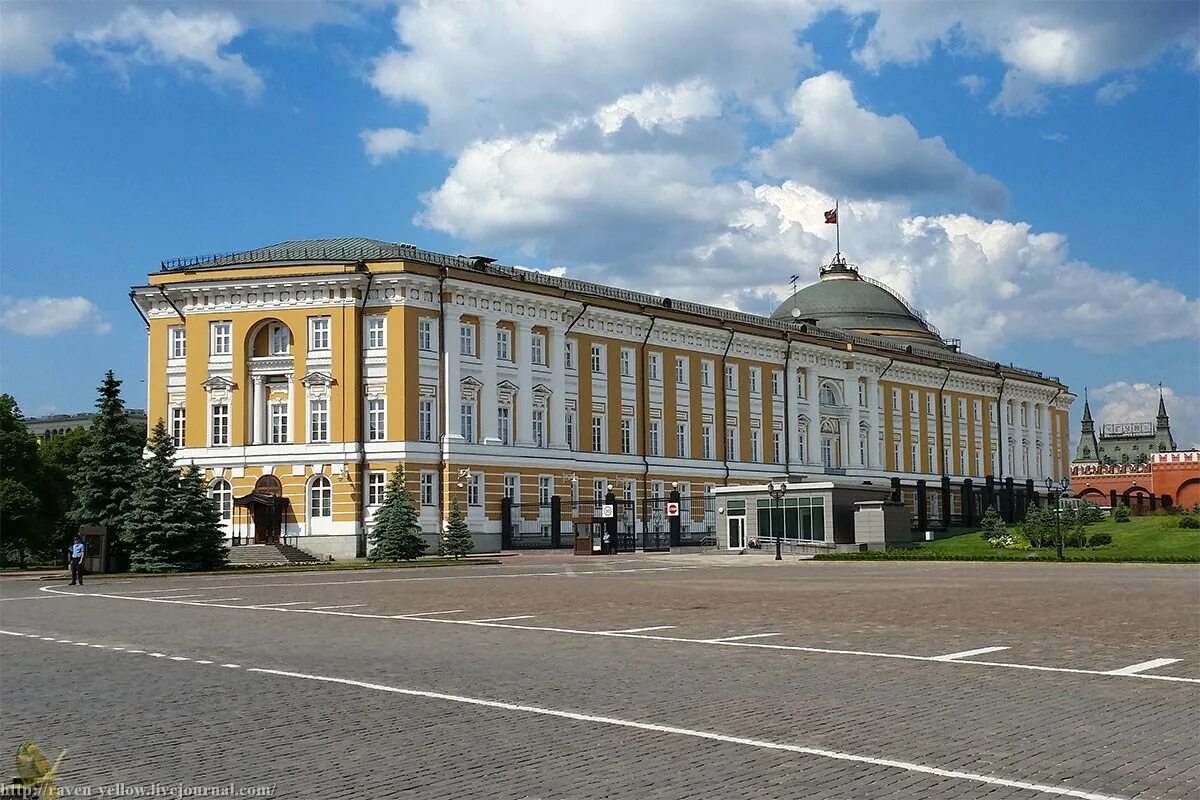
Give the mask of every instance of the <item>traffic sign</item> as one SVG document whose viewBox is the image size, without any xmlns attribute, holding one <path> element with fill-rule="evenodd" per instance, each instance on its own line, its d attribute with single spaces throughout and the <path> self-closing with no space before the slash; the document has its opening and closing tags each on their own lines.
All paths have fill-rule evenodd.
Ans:
<svg viewBox="0 0 1200 800">
<path fill-rule="evenodd" d="M 679 503 L 675 502 L 668 502 L 666 505 L 666 515 L 669 517 L 679 517 Z"/>
<path fill-rule="evenodd" d="M 601 517 L 606 519 L 615 517 L 615 509 L 614 505 L 610 504 L 603 504 L 601 511 Z"/>
</svg>

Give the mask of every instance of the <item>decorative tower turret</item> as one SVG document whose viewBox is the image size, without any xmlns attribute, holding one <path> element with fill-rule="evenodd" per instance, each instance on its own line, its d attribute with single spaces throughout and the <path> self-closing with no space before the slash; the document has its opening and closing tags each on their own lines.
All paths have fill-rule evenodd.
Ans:
<svg viewBox="0 0 1200 800">
<path fill-rule="evenodd" d="M 1085 401 L 1081 426 L 1081 434 L 1073 463 L 1094 463 L 1099 461 L 1098 445 L 1094 429 L 1094 425 L 1087 397 L 1087 391 L 1085 387 Z"/>
<path fill-rule="evenodd" d="M 1169 427 L 1169 419 L 1165 406 L 1161 382 L 1158 389 L 1160 395 L 1156 423 L 1154 449 L 1159 452 L 1173 452 L 1177 448 Z"/>
</svg>

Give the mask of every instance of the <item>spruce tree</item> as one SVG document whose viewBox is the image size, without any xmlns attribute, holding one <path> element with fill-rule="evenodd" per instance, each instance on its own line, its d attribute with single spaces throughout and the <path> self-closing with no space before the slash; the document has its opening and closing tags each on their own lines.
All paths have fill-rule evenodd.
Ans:
<svg viewBox="0 0 1200 800">
<path fill-rule="evenodd" d="M 135 572 L 162 572 L 183 570 L 186 561 L 188 547 L 186 521 L 180 518 L 179 510 L 180 475 L 175 463 L 175 448 L 165 424 L 160 418 L 152 431 L 149 444 L 151 456 L 143 465 L 135 482 L 127 510 L 123 517 L 122 538 L 128 550 L 129 568 Z"/>
<path fill-rule="evenodd" d="M 462 556 L 467 554 L 474 549 L 474 543 L 464 514 L 457 500 L 455 500 L 450 510 L 444 544 L 444 553 L 453 556 L 456 561 Z"/>
<path fill-rule="evenodd" d="M 98 389 L 97 413 L 92 422 L 88 443 L 81 453 L 74 477 L 75 495 L 71 518 L 77 524 L 106 526 L 109 532 L 108 547 L 110 556 L 119 568 L 128 562 L 129 550 L 123 528 L 123 517 L 129 508 L 132 484 L 138 474 L 145 435 L 130 423 L 120 393 L 121 381 L 116 380 L 110 369 Z"/>
<path fill-rule="evenodd" d="M 23 415 L 16 401 L 11 395 L 1 394 L 0 399 L 0 531 L 3 535 L 3 544 L 0 548 L 1 561 L 9 548 L 15 550 L 20 565 L 24 567 L 28 553 L 43 549 L 48 527 L 42 518 L 39 491 L 41 465 L 37 440 L 25 426 Z"/>
<path fill-rule="evenodd" d="M 181 563 L 183 569 L 190 571 L 218 570 L 226 564 L 228 553 L 219 509 L 209 494 L 207 486 L 199 469 L 191 465 L 182 472 L 175 497 L 175 514 L 182 527 L 188 531 L 187 545 Z"/>
<path fill-rule="evenodd" d="M 386 487 L 384 499 L 375 515 L 375 523 L 369 540 L 372 547 L 368 557 L 373 561 L 388 561 L 413 560 L 424 554 L 428 544 L 422 535 L 417 510 L 404 487 L 402 470 L 396 469 Z"/>
</svg>

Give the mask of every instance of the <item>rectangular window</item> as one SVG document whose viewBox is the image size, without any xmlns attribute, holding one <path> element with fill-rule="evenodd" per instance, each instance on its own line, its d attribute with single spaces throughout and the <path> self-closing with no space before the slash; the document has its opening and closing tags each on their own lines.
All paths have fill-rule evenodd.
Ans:
<svg viewBox="0 0 1200 800">
<path fill-rule="evenodd" d="M 934 416 L 934 394 L 926 394 L 926 414 L 930 416 Z"/>
<path fill-rule="evenodd" d="M 436 505 L 435 493 L 434 474 L 430 472 L 421 472 L 419 480 L 420 492 L 420 504 L 423 506 L 432 506 Z"/>
<path fill-rule="evenodd" d="M 738 438 L 736 428 L 727 428 L 726 433 L 726 456 L 727 460 L 738 461 Z"/>
<path fill-rule="evenodd" d="M 960 474 L 965 475 L 969 474 L 968 465 L 968 450 L 963 446 L 960 450 L 960 468 L 961 466 Z"/>
<path fill-rule="evenodd" d="M 211 351 L 210 355 L 231 355 L 232 351 L 231 322 L 225 321 L 215 322 L 211 324 Z"/>
<path fill-rule="evenodd" d="M 539 504 L 543 506 L 549 506 L 553 492 L 553 477 L 544 475 L 539 477 L 538 492 Z"/>
<path fill-rule="evenodd" d="M 904 471 L 904 465 L 902 455 L 902 449 L 901 444 L 898 440 L 893 443 L 893 454 L 894 468 L 898 471 Z"/>
<path fill-rule="evenodd" d="M 893 412 L 898 414 L 902 412 L 900 396 L 900 392 L 898 388 L 892 388 L 892 404 Z"/>
<path fill-rule="evenodd" d="M 382 316 L 371 316 L 367 318 L 367 349 L 383 349 L 385 346 L 385 318 Z"/>
<path fill-rule="evenodd" d="M 919 472 L 920 470 L 918 449 L 918 445 L 915 441 L 910 444 L 910 455 L 909 468 L 911 472 Z"/>
<path fill-rule="evenodd" d="M 377 506 L 383 503 L 386 486 L 386 473 L 379 471 L 372 471 L 368 473 L 368 480 L 367 493 L 369 506 Z"/>
<path fill-rule="evenodd" d="M 748 379 L 749 391 L 751 395 L 757 395 L 759 392 L 760 369 L 757 367 L 753 367 L 748 370 Z"/>
<path fill-rule="evenodd" d="M 773 463 L 783 463 L 783 448 L 782 433 L 778 431 L 773 431 L 773 438 L 772 446 L 773 454 Z M 865 441 L 860 443 L 865 447 Z"/>
<path fill-rule="evenodd" d="M 434 343 L 434 320 L 426 317 L 418 319 L 418 349 L 421 351 L 431 352 L 435 350 Z"/>
<path fill-rule="evenodd" d="M 309 318 L 309 350 L 330 350 L 330 318 L 326 316 Z"/>
<path fill-rule="evenodd" d="M 423 398 L 419 400 L 418 409 L 418 430 L 419 440 L 425 442 L 435 442 L 435 404 L 433 400 L 428 398 Z"/>
<path fill-rule="evenodd" d="M 171 413 L 171 429 L 173 445 L 177 448 L 181 448 L 185 446 L 185 422 L 186 408 L 172 408 Z"/>
<path fill-rule="evenodd" d="M 750 455 L 750 461 L 753 463 L 760 463 L 761 437 L 761 431 L 757 430 L 751 431 L 750 446 L 751 450 Z"/>
<path fill-rule="evenodd" d="M 661 427 L 659 421 L 650 421 L 648 425 L 648 455 L 653 456 L 659 456 L 661 453 Z"/>
<path fill-rule="evenodd" d="M 918 412 L 918 392 L 910 390 L 908 398 L 909 402 L 909 413 L 915 416 Z"/>
<path fill-rule="evenodd" d="M 933 473 L 936 468 L 935 466 L 937 462 L 936 455 L 936 449 L 934 444 L 929 443 L 927 449 L 927 471 Z M 951 473 L 947 470 L 945 474 L 949 474 Z"/>
<path fill-rule="evenodd" d="M 862 467 L 869 467 L 868 448 L 866 437 L 859 439 L 859 457 Z"/>
<path fill-rule="evenodd" d="M 564 344 L 564 350 L 563 354 L 564 362 L 564 367 L 567 369 L 575 369 L 575 342 L 571 340 L 566 340 Z"/>
<path fill-rule="evenodd" d="M 329 424 L 328 399 L 312 399 L 310 403 L 310 442 L 321 443 L 329 441 Z"/>
<path fill-rule="evenodd" d="M 628 417 L 624 417 L 621 422 L 621 453 L 627 455 L 632 453 L 632 419 Z"/>
<path fill-rule="evenodd" d="M 966 421 L 966 400 L 961 398 L 958 401 L 958 419 L 961 421 Z"/>
<path fill-rule="evenodd" d="M 169 348 L 168 352 L 169 358 L 178 359 L 186 357 L 186 334 L 184 326 L 171 326 L 169 329 Z"/>
<path fill-rule="evenodd" d="M 973 400 L 973 422 L 981 422 L 981 417 L 982 405 L 980 400 Z"/>
<path fill-rule="evenodd" d="M 974 475 L 982 475 L 983 469 L 983 459 L 981 450 L 977 449 L 974 455 L 975 466 Z"/>
<path fill-rule="evenodd" d="M 474 324 L 464 323 L 460 325 L 460 355 L 469 356 L 476 356 L 475 338 L 476 330 Z"/>
<path fill-rule="evenodd" d="M 503 492 L 504 496 L 510 499 L 515 503 L 519 503 L 520 497 L 520 479 L 519 475 L 511 474 L 505 474 L 503 480 Z"/>
<path fill-rule="evenodd" d="M 467 483 L 467 505 L 477 507 L 482 505 L 482 495 L 483 475 L 472 473 L 469 477 Z"/>
<path fill-rule="evenodd" d="M 211 408 L 211 441 L 214 446 L 229 445 L 229 408 L 227 404 L 214 404 Z"/>
<path fill-rule="evenodd" d="M 607 487 L 606 481 L 603 479 L 593 479 L 593 497 L 595 505 L 603 505 L 606 499 Z"/>
<path fill-rule="evenodd" d="M 288 352 L 290 345 L 290 334 L 288 328 L 280 324 L 272 324 L 269 330 L 269 352 L 273 355 L 282 355 Z"/>
<path fill-rule="evenodd" d="M 867 408 L 867 397 L 866 384 L 862 382 L 858 382 L 858 403 L 861 408 Z"/>
<path fill-rule="evenodd" d="M 772 371 L 771 376 L 771 391 L 772 397 L 782 397 L 782 373 L 778 371 Z"/>
<path fill-rule="evenodd" d="M 951 457 L 951 446 L 949 440 L 946 440 L 943 445 L 943 474 L 951 474 L 952 470 Z"/>
<path fill-rule="evenodd" d="M 287 404 L 283 402 L 272 402 L 270 406 L 271 443 L 276 444 L 288 443 L 288 411 Z"/>
<path fill-rule="evenodd" d="M 535 333 L 531 335 L 530 343 L 531 351 L 531 362 L 536 365 L 546 366 L 545 353 L 546 338 L 544 334 Z"/>
<path fill-rule="evenodd" d="M 677 356 L 675 362 L 675 380 L 677 385 L 687 385 L 688 381 L 688 361 L 687 357 Z"/>
<path fill-rule="evenodd" d="M 994 402 L 989 402 L 989 420 L 992 425 L 995 425 L 997 420 L 997 404 Z"/>
<path fill-rule="evenodd" d="M 541 408 L 535 408 L 532 412 L 532 439 L 535 446 L 540 447 L 545 447 L 545 409 Z"/>
<path fill-rule="evenodd" d="M 707 389 L 712 387 L 712 374 L 713 362 L 708 360 L 702 360 L 700 363 L 700 379 L 701 387 Z"/>
<path fill-rule="evenodd" d="M 465 442 L 472 443 L 475 441 L 475 406 L 473 402 L 463 402 L 460 406 L 460 434 Z"/>
<path fill-rule="evenodd" d="M 576 418 L 575 412 L 567 412 L 565 420 L 565 431 L 568 447 L 572 450 L 578 450 Z"/>
<path fill-rule="evenodd" d="M 592 417 L 592 451 L 598 453 L 605 452 L 604 441 L 604 420 L 603 416 L 596 415 Z"/>
<path fill-rule="evenodd" d="M 603 374 L 604 360 L 603 346 L 594 344 L 591 347 L 591 370 L 593 374 Z"/>
<path fill-rule="evenodd" d="M 681 422 L 677 424 L 677 441 L 676 456 L 680 458 L 688 458 L 689 445 L 688 428 L 687 423 Z"/>
<path fill-rule="evenodd" d="M 507 406 L 499 406 L 497 409 L 497 424 L 498 436 L 502 445 L 509 445 L 512 439 L 511 432 L 512 422 L 511 409 Z"/>
<path fill-rule="evenodd" d="M 648 367 L 649 379 L 652 381 L 661 381 L 661 376 L 660 368 L 661 358 L 660 353 L 650 353 L 648 357 Z"/>
<path fill-rule="evenodd" d="M 496 341 L 497 345 L 496 358 L 501 361 L 511 361 L 511 335 L 509 330 L 504 328 L 499 328 L 496 332 Z"/>
<path fill-rule="evenodd" d="M 724 369 L 725 375 L 725 387 L 727 392 L 733 392 L 737 390 L 737 370 L 735 365 L 731 364 L 726 364 Z"/>
<path fill-rule="evenodd" d="M 368 402 L 368 441 L 383 441 L 387 439 L 386 426 L 385 398 L 370 398 Z"/>
<path fill-rule="evenodd" d="M 627 348 L 623 348 L 620 352 L 620 373 L 622 377 L 632 377 L 633 373 L 633 362 L 634 350 Z"/>
<path fill-rule="evenodd" d="M 702 425 L 701 434 L 701 459 L 713 459 L 712 448 L 712 425 Z"/>
</svg>

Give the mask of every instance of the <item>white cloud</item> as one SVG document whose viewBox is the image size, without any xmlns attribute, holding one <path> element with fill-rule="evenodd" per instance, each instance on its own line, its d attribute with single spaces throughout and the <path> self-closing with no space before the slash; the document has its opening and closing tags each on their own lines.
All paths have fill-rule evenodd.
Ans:
<svg viewBox="0 0 1200 800">
<path fill-rule="evenodd" d="M 108 23 L 75 34 L 78 41 L 103 57 L 124 74 L 134 65 L 165 64 L 183 68 L 202 67 L 213 84 L 232 84 L 250 98 L 257 97 L 263 90 L 263 79 L 246 64 L 241 55 L 221 51 L 246 30 L 237 17 L 230 13 L 212 12 L 180 15 L 168 9 L 152 15 L 137 7 L 129 7 Z"/>
<path fill-rule="evenodd" d="M 1045 133 L 1041 135 L 1041 139 L 1057 143 L 1067 142 L 1069 137 L 1065 134 L 1060 132 L 1053 132 L 1051 133 Z"/>
<path fill-rule="evenodd" d="M 790 134 L 759 152 L 755 165 L 769 176 L 797 179 L 817 185 L 832 193 L 862 197 L 912 197 L 926 195 L 949 196 L 991 213 L 1002 212 L 1007 202 L 1007 191 L 991 176 L 977 174 L 957 157 L 940 137 L 922 138 L 906 117 L 898 115 L 882 117 L 858 105 L 849 80 L 834 71 L 804 80 L 793 96 L 790 109 L 796 125 Z"/>
<path fill-rule="evenodd" d="M 1106 83 L 1096 91 L 1095 98 L 1097 103 L 1104 106 L 1110 106 L 1115 105 L 1136 91 L 1139 87 L 1139 81 L 1133 76 L 1125 76 Z"/>
<path fill-rule="evenodd" d="M 718 95 L 729 95 L 738 103 L 767 110 L 777 94 L 791 88 L 799 71 L 812 63 L 811 49 L 797 44 L 796 35 L 811 23 L 821 6 L 814 0 L 765 0 L 751 4 L 730 0 L 696 3 L 689 0 L 613 0 L 601 4 L 583 0 L 535 0 L 501 3 L 486 0 L 467 0 L 455 3 L 404 4 L 394 21 L 400 45 L 377 58 L 369 82 L 388 99 L 416 102 L 428 110 L 427 140 L 452 152 L 475 140 L 503 134 L 520 135 L 552 127 L 573 116 L 588 115 L 622 95 L 637 94 L 654 85 L 676 86 L 701 76 Z"/>
<path fill-rule="evenodd" d="M 978 3 L 967 0 L 946 0 L 937 3 L 870 0 L 842 0 L 851 13 L 876 14 L 865 43 L 854 53 L 856 59 L 873 70 L 890 63 L 911 64 L 926 60 L 939 45 L 953 51 L 995 54 L 1009 68 L 1000 93 L 991 106 L 997 113 L 1014 114 L 1038 112 L 1047 103 L 1042 87 L 1078 85 L 1091 82 L 1113 71 L 1140 69 L 1173 51 L 1185 51 L 1200 59 L 1197 43 L 1200 20 L 1193 2 L 1092 2 L 1088 0 L 1062 0 L 1053 3 L 1035 2 Z"/>
<path fill-rule="evenodd" d="M 702 80 L 691 80 L 675 86 L 652 85 L 639 92 L 625 95 L 598 110 L 594 116 L 597 125 L 604 134 L 610 135 L 620 130 L 627 120 L 631 119 L 644 129 L 660 128 L 670 133 L 681 133 L 685 123 L 695 119 L 718 117 L 722 110 L 720 99 L 715 89 Z"/>
<path fill-rule="evenodd" d="M 1159 400 L 1159 387 L 1148 383 L 1132 383 L 1117 381 L 1089 391 L 1089 399 L 1094 419 L 1098 425 L 1131 422 L 1155 421 Z M 1179 394 L 1170 386 L 1162 385 L 1162 396 L 1170 420 L 1171 430 L 1178 447 L 1188 449 L 1200 447 L 1200 397 Z"/>
<path fill-rule="evenodd" d="M 401 152 L 414 146 L 416 139 L 415 135 L 406 130 L 398 128 L 367 129 L 360 133 L 366 155 L 372 164 L 378 164 L 384 159 L 396 156 Z"/>
<path fill-rule="evenodd" d="M 975 97 L 979 96 L 982 92 L 987 83 L 986 79 L 981 76 L 974 74 L 968 74 L 960 77 L 958 83 L 965 88 L 970 96 Z"/>
<path fill-rule="evenodd" d="M 80 296 L 66 297 L 4 298 L 0 303 L 0 328 L 21 335 L 38 337 L 51 336 L 78 328 L 85 328 L 96 334 L 105 334 L 111 331 L 111 325 L 102 318 L 99 308 L 91 301 Z"/>
</svg>

